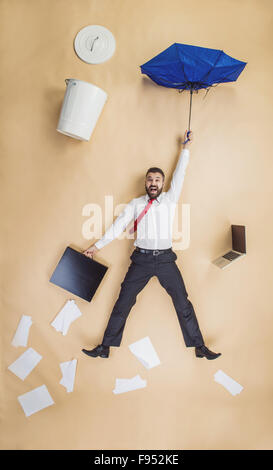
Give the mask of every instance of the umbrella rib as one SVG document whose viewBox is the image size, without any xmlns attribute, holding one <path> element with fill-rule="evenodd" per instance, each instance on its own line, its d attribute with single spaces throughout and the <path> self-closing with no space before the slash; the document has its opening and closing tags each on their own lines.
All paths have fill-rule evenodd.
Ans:
<svg viewBox="0 0 273 470">
<path fill-rule="evenodd" d="M 213 87 L 215 87 L 222 83 L 226 83 L 222 81 L 220 82 L 218 82 L 213 84 L 208 87 L 207 87 L 205 96 L 203 97 L 205 98 L 209 90 Z M 228 74 L 222 79 L 220 80 L 225 80 L 227 77 L 233 73 L 235 72 L 233 71 Z"/>
</svg>

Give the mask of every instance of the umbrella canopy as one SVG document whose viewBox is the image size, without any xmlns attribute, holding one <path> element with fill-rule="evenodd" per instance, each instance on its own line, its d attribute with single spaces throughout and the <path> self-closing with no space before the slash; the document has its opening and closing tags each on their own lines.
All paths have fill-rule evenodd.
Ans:
<svg viewBox="0 0 273 470">
<path fill-rule="evenodd" d="M 235 59 L 226 54 L 221 50 L 207 48 L 183 44 L 175 43 L 140 67 L 142 73 L 150 77 L 153 81 L 159 85 L 180 90 L 180 91 L 187 90 L 191 91 L 191 99 L 193 90 L 205 89 L 220 83 L 236 81 L 238 77 L 247 63 Z M 190 102 L 190 115 L 191 113 L 191 101 Z M 190 118 L 189 120 L 189 131 L 190 129 Z"/>
</svg>

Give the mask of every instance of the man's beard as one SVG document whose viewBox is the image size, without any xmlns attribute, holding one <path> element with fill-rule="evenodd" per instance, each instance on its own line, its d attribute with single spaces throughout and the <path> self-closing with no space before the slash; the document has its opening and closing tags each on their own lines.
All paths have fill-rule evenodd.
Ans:
<svg viewBox="0 0 273 470">
<path fill-rule="evenodd" d="M 152 188 L 154 187 L 152 186 L 148 189 L 146 185 L 145 186 L 146 192 L 151 199 L 156 199 L 161 193 L 163 188 L 162 187 L 156 191 L 152 192 L 151 189 Z"/>
</svg>

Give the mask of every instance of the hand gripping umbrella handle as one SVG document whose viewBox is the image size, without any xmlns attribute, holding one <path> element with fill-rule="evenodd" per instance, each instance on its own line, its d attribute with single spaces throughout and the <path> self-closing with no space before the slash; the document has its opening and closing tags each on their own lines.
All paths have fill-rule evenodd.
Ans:
<svg viewBox="0 0 273 470">
<path fill-rule="evenodd" d="M 183 142 L 182 143 L 182 144 L 186 144 L 190 139 L 188 137 L 190 133 L 190 131 L 187 131 L 187 139 Z"/>
</svg>

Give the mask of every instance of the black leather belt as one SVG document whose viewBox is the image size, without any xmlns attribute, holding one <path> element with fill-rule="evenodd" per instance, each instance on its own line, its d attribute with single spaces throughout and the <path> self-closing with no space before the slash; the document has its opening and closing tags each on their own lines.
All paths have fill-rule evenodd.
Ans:
<svg viewBox="0 0 273 470">
<path fill-rule="evenodd" d="M 155 256 L 157 256 L 164 253 L 172 251 L 172 248 L 159 250 L 154 250 L 144 249 L 137 247 L 136 246 L 135 251 L 140 252 L 146 254 L 151 254 Z"/>
</svg>

